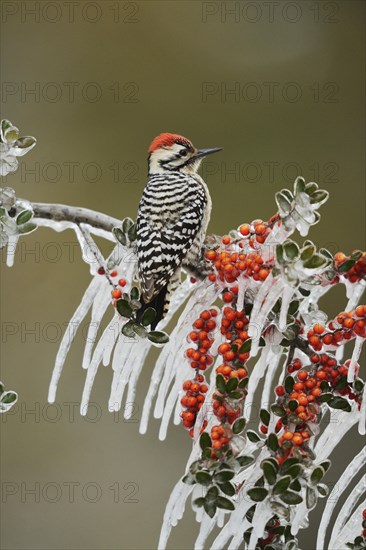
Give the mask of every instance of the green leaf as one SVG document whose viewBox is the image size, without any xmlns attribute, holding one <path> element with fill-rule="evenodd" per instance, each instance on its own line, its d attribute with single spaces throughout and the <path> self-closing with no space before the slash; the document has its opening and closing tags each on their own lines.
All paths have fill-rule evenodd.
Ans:
<svg viewBox="0 0 366 550">
<path fill-rule="evenodd" d="M 17 232 L 20 234 L 28 234 L 32 232 L 36 229 L 37 229 L 37 225 L 33 223 L 27 223 L 23 225 L 18 227 Z"/>
<path fill-rule="evenodd" d="M 251 348 L 252 342 L 252 340 L 251 339 L 247 339 L 242 345 L 242 346 L 240 347 L 239 354 L 242 354 L 249 353 Z"/>
<path fill-rule="evenodd" d="M 182 478 L 182 482 L 189 485 L 194 485 L 196 482 L 194 478 L 191 474 L 187 474 Z"/>
<path fill-rule="evenodd" d="M 275 195 L 275 199 L 280 212 L 281 216 L 285 216 L 289 214 L 291 210 L 292 206 L 292 203 L 285 194 L 283 189 L 281 192 L 277 192 Z"/>
<path fill-rule="evenodd" d="M 200 471 L 196 473 L 196 480 L 199 484 L 203 485 L 207 485 L 211 484 L 212 480 L 212 479 L 211 475 L 208 472 L 204 471 Z"/>
<path fill-rule="evenodd" d="M 221 491 L 225 494 L 229 496 L 234 496 L 236 492 L 236 490 L 233 484 L 229 482 L 225 482 L 227 483 L 221 483 L 219 484 L 220 488 Z"/>
<path fill-rule="evenodd" d="M 210 436 L 207 432 L 203 432 L 201 436 L 200 437 L 200 446 L 202 450 L 204 450 L 209 447 L 211 447 L 212 444 Z"/>
<path fill-rule="evenodd" d="M 226 392 L 229 393 L 233 391 L 238 387 L 238 383 L 239 383 L 237 378 L 231 378 L 226 384 Z"/>
<path fill-rule="evenodd" d="M 314 182 L 308 182 L 305 187 L 305 191 L 308 195 L 312 195 L 318 189 L 318 185 Z"/>
<path fill-rule="evenodd" d="M 274 485 L 276 481 L 277 475 L 277 471 L 272 463 L 269 461 L 264 460 L 261 465 L 263 470 L 264 476 L 270 485 Z"/>
<path fill-rule="evenodd" d="M 266 443 L 268 448 L 274 452 L 279 448 L 278 438 L 277 438 L 276 434 L 272 433 L 268 436 Z"/>
<path fill-rule="evenodd" d="M 329 197 L 329 193 L 327 191 L 323 190 L 318 190 L 311 194 L 310 200 L 311 204 L 323 203 L 327 201 Z"/>
<path fill-rule="evenodd" d="M 246 432 L 247 438 L 248 436 L 249 441 L 253 442 L 257 442 L 261 441 L 260 437 L 257 434 L 257 433 L 251 430 L 249 430 Z"/>
<path fill-rule="evenodd" d="M 295 382 L 293 377 L 291 376 L 287 376 L 285 380 L 284 385 L 285 389 L 288 394 L 292 393 L 294 385 Z"/>
<path fill-rule="evenodd" d="M 283 246 L 279 244 L 279 245 L 276 246 L 276 257 L 277 261 L 279 264 L 283 264 L 284 263 L 283 252 Z M 273 308 L 274 310 L 276 309 L 274 308 Z M 276 304 L 275 305 L 276 307 Z"/>
<path fill-rule="evenodd" d="M 129 229 L 127 233 L 129 241 L 132 243 L 133 242 L 137 239 L 137 228 L 136 224 L 133 224 Z"/>
<path fill-rule="evenodd" d="M 243 389 L 248 385 L 249 379 L 250 378 L 246 377 L 242 379 L 239 383 L 238 387 L 241 389 Z"/>
<path fill-rule="evenodd" d="M 248 496 L 255 502 L 260 502 L 264 500 L 267 496 L 268 494 L 268 490 L 262 487 L 253 487 L 247 491 Z"/>
<path fill-rule="evenodd" d="M 220 374 L 219 373 L 216 377 L 216 387 L 221 394 L 225 395 L 226 393 L 226 385 L 224 377 Z"/>
<path fill-rule="evenodd" d="M 33 211 L 31 210 L 23 210 L 23 211 L 19 213 L 16 219 L 16 224 L 18 225 L 22 225 L 28 222 L 33 216 Z"/>
<path fill-rule="evenodd" d="M 144 312 L 141 319 L 141 324 L 144 326 L 149 326 L 152 324 L 156 317 L 156 313 L 157 314 L 155 309 L 151 307 L 148 307 Z"/>
<path fill-rule="evenodd" d="M 327 472 L 330 467 L 332 463 L 331 464 L 331 460 L 327 459 L 329 460 L 326 460 L 320 463 L 320 465 L 324 470 L 324 472 Z"/>
<path fill-rule="evenodd" d="M 294 479 L 290 485 L 290 489 L 296 491 L 301 491 L 302 487 L 298 479 Z"/>
<path fill-rule="evenodd" d="M 134 338 L 135 336 L 134 326 L 134 322 L 130 320 L 122 327 L 122 334 L 128 338 Z"/>
<path fill-rule="evenodd" d="M 313 487 L 307 486 L 306 491 L 306 506 L 309 510 L 314 508 L 317 504 L 318 496 L 317 492 Z"/>
<path fill-rule="evenodd" d="M 216 501 L 217 507 L 225 510 L 229 510 L 231 511 L 235 510 L 235 507 L 233 503 L 228 499 L 224 497 L 219 496 Z"/>
<path fill-rule="evenodd" d="M 288 402 L 288 407 L 292 412 L 296 410 L 299 405 L 298 401 L 294 399 L 293 399 Z"/>
<path fill-rule="evenodd" d="M 136 334 L 140 337 L 142 338 L 146 338 L 148 334 L 146 328 L 141 325 L 135 323 L 134 325 L 133 323 L 133 329 Z"/>
<path fill-rule="evenodd" d="M 115 238 L 118 242 L 124 246 L 128 245 L 127 244 L 127 240 L 125 235 L 120 228 L 116 227 L 115 226 L 112 230 L 112 232 Z"/>
<path fill-rule="evenodd" d="M 317 269 L 321 267 L 326 265 L 328 263 L 328 259 L 323 256 L 319 254 L 315 253 L 314 255 L 303 263 L 304 267 L 304 268 L 311 269 Z"/>
<path fill-rule="evenodd" d="M 282 477 L 275 483 L 275 484 L 272 490 L 274 495 L 278 495 L 284 493 L 288 488 L 292 480 L 291 476 L 290 475 L 286 475 Z"/>
<path fill-rule="evenodd" d="M 287 504 L 291 505 L 295 505 L 300 504 L 303 500 L 301 496 L 297 493 L 292 491 L 287 491 L 280 495 L 281 500 Z"/>
<path fill-rule="evenodd" d="M 308 260 L 312 257 L 315 252 L 316 249 L 314 245 L 310 245 L 305 247 L 301 250 L 300 257 L 303 262 Z"/>
<path fill-rule="evenodd" d="M 133 220 L 131 218 L 127 217 L 122 221 L 122 231 L 125 233 L 127 233 L 129 230 L 134 224 Z"/>
<path fill-rule="evenodd" d="M 260 412 L 260 418 L 262 423 L 266 426 L 268 426 L 270 421 L 270 413 L 265 409 L 261 409 Z"/>
<path fill-rule="evenodd" d="M 208 500 L 215 501 L 217 498 L 219 494 L 219 490 L 217 486 L 213 486 L 207 491 L 206 498 Z"/>
<path fill-rule="evenodd" d="M 204 505 L 205 499 L 204 497 L 200 497 L 196 499 L 193 502 L 194 505 L 198 507 L 202 507 Z"/>
<path fill-rule="evenodd" d="M 213 518 L 216 512 L 216 504 L 213 502 L 209 500 L 205 499 L 204 506 L 204 508 L 207 514 L 210 518 Z"/>
<path fill-rule="evenodd" d="M 317 397 L 317 401 L 321 403 L 327 403 L 334 398 L 332 393 L 323 393 Z"/>
<path fill-rule="evenodd" d="M 162 331 L 151 331 L 148 335 L 148 339 L 152 342 L 158 344 L 164 344 L 168 342 L 169 338 L 168 334 Z"/>
<path fill-rule="evenodd" d="M 328 406 L 332 408 L 342 410 L 346 412 L 351 412 L 351 406 L 347 400 L 341 397 L 337 396 L 335 396 L 329 401 L 328 402 Z"/>
<path fill-rule="evenodd" d="M 17 401 L 18 397 L 17 393 L 16 393 L 12 391 L 7 391 L 3 393 L 2 393 L 0 401 L 5 404 L 15 403 Z"/>
<path fill-rule="evenodd" d="M 288 314 L 291 315 L 295 315 L 297 312 L 299 308 L 299 304 L 300 304 L 299 300 L 292 300 L 288 309 Z"/>
<path fill-rule="evenodd" d="M 286 241 L 283 245 L 284 252 L 284 256 L 290 261 L 295 259 L 299 257 L 299 253 L 300 253 L 298 245 L 293 241 Z"/>
<path fill-rule="evenodd" d="M 240 434 L 244 429 L 246 424 L 246 420 L 243 418 L 239 418 L 233 423 L 232 428 L 232 430 L 235 435 Z"/>
<path fill-rule="evenodd" d="M 116 307 L 119 314 L 123 317 L 130 318 L 132 314 L 133 310 L 128 301 L 123 299 L 119 299 L 116 303 Z"/>
<path fill-rule="evenodd" d="M 276 404 L 273 404 L 271 407 L 272 412 L 277 416 L 282 417 L 286 415 L 286 411 L 280 406 Z"/>
<path fill-rule="evenodd" d="M 294 464 L 288 468 L 287 472 L 293 479 L 297 478 L 302 470 L 302 466 L 299 464 Z"/>
<path fill-rule="evenodd" d="M 352 259 L 348 259 L 338 266 L 337 271 L 341 273 L 343 273 L 347 272 L 354 266 L 356 262 Z"/>
<path fill-rule="evenodd" d="M 315 467 L 311 474 L 310 479 L 311 483 L 314 485 L 318 484 L 321 481 L 325 474 L 325 470 L 320 466 L 316 466 L 318 467 Z"/>
<path fill-rule="evenodd" d="M 300 176 L 298 176 L 295 181 L 294 186 L 294 194 L 297 195 L 297 194 L 305 192 L 306 187 L 305 184 L 305 180 Z"/>
<path fill-rule="evenodd" d="M 131 300 L 139 300 L 140 294 L 138 287 L 132 287 L 131 291 L 130 292 L 130 296 Z"/>
<path fill-rule="evenodd" d="M 238 400 L 242 398 L 243 396 L 241 392 L 237 392 L 233 391 L 235 392 L 230 392 L 228 395 L 229 398 L 231 399 Z"/>
<path fill-rule="evenodd" d="M 354 387 L 355 391 L 360 392 L 362 392 L 364 385 L 363 381 L 360 379 L 356 379 L 354 383 Z"/>
<path fill-rule="evenodd" d="M 324 484 L 321 483 L 317 485 L 317 489 L 320 497 L 321 496 L 323 498 L 328 496 L 329 492 L 329 488 Z"/>
<path fill-rule="evenodd" d="M 246 456 L 240 456 L 236 458 L 236 460 L 240 466 L 241 467 L 243 467 L 253 462 L 254 458 L 253 456 L 248 455 Z"/>
</svg>

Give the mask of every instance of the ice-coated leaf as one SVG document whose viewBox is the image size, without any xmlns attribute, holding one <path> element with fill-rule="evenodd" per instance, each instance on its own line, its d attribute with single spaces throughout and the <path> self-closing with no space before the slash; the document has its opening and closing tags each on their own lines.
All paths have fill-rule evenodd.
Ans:
<svg viewBox="0 0 366 550">
<path fill-rule="evenodd" d="M 220 393 L 224 395 L 226 392 L 226 385 L 224 377 L 220 374 L 219 373 L 216 377 L 216 387 Z"/>
<path fill-rule="evenodd" d="M 316 506 L 318 498 L 317 497 L 317 491 L 314 487 L 307 486 L 306 491 L 306 507 L 311 510 L 312 509 Z"/>
<path fill-rule="evenodd" d="M 203 432 L 200 438 L 200 446 L 202 450 L 207 449 L 205 448 L 211 447 L 211 439 L 208 433 L 207 432 Z"/>
<path fill-rule="evenodd" d="M 152 331 L 148 333 L 148 339 L 152 342 L 158 344 L 164 344 L 168 342 L 169 342 L 169 338 L 168 334 L 162 331 Z"/>
<path fill-rule="evenodd" d="M 196 473 L 196 480 L 199 484 L 204 485 L 208 485 L 211 483 L 212 479 L 211 475 L 208 472 L 204 471 L 200 471 Z"/>
<path fill-rule="evenodd" d="M 254 458 L 254 457 L 249 455 L 247 456 L 241 456 L 236 458 L 236 460 L 239 464 L 242 468 L 243 467 L 253 462 Z"/>
<path fill-rule="evenodd" d="M 233 423 L 232 428 L 232 430 L 234 434 L 240 434 L 244 430 L 246 423 L 246 422 L 245 418 L 239 418 Z"/>
<path fill-rule="evenodd" d="M 292 480 L 291 476 L 290 475 L 286 475 L 282 477 L 275 483 L 275 484 L 272 490 L 273 494 L 277 495 L 281 494 L 287 490 Z"/>
<path fill-rule="evenodd" d="M 303 500 L 301 496 L 296 492 L 288 490 L 284 492 L 284 493 L 280 495 L 281 500 L 287 504 L 291 505 L 295 505 L 300 504 Z"/>
<path fill-rule="evenodd" d="M 283 191 L 281 192 L 277 192 L 275 196 L 276 202 L 281 216 L 287 216 L 290 212 L 292 207 L 292 203 L 288 198 Z"/>
<path fill-rule="evenodd" d="M 318 466 L 316 467 L 315 467 L 311 474 L 310 479 L 311 483 L 314 485 L 318 484 L 321 481 L 325 474 L 325 471 L 322 466 Z"/>
<path fill-rule="evenodd" d="M 274 452 L 279 448 L 278 438 L 277 438 L 276 434 L 272 433 L 268 436 L 266 444 L 268 448 Z"/>
<path fill-rule="evenodd" d="M 328 262 L 327 258 L 319 254 L 315 253 L 313 256 L 304 262 L 304 267 L 307 269 L 316 269 L 326 265 Z"/>
<path fill-rule="evenodd" d="M 225 510 L 229 510 L 231 511 L 235 510 L 235 506 L 234 505 L 230 500 L 224 497 L 219 496 L 216 501 L 216 503 L 217 507 Z"/>
<path fill-rule="evenodd" d="M 310 196 L 310 200 L 311 204 L 315 204 L 319 205 L 324 203 L 328 200 L 329 196 L 329 193 L 325 190 L 317 190 Z"/>
<path fill-rule="evenodd" d="M 17 230 L 19 234 L 28 234 L 36 230 L 37 229 L 37 225 L 33 223 L 26 223 L 25 225 L 19 226 Z"/>
<path fill-rule="evenodd" d="M 248 438 L 251 442 L 257 442 L 261 441 L 260 437 L 256 434 L 257 433 L 251 430 L 248 430 L 246 433 L 246 434 Z"/>
<path fill-rule="evenodd" d="M 118 312 L 121 316 L 126 318 L 130 318 L 132 314 L 132 309 L 128 301 L 123 299 L 119 299 L 116 303 L 116 307 Z"/>
<path fill-rule="evenodd" d="M 270 413 L 265 409 L 261 409 L 260 412 L 260 418 L 262 423 L 266 426 L 268 426 L 270 421 Z"/>
<path fill-rule="evenodd" d="M 221 470 L 215 474 L 214 477 L 214 482 L 221 483 L 223 483 L 229 481 L 233 478 L 235 474 L 233 471 L 229 470 Z"/>
<path fill-rule="evenodd" d="M 262 463 L 262 467 L 264 475 L 264 476 L 269 484 L 273 486 L 276 481 L 277 475 L 277 471 L 273 464 L 269 461 L 263 461 Z"/>
<path fill-rule="evenodd" d="M 157 314 L 155 309 L 151 307 L 148 307 L 144 312 L 141 319 L 141 324 L 144 326 L 149 326 L 152 324 L 156 317 L 156 313 Z"/>
<path fill-rule="evenodd" d="M 268 494 L 268 490 L 262 487 L 253 487 L 247 491 L 248 496 L 255 502 L 260 502 L 264 500 L 267 496 Z"/>
<path fill-rule="evenodd" d="M 328 406 L 332 408 L 342 410 L 346 412 L 351 412 L 351 406 L 347 400 L 339 396 L 335 396 L 327 402 Z"/>
<path fill-rule="evenodd" d="M 112 230 L 112 232 L 117 241 L 123 245 L 123 246 L 127 245 L 127 240 L 125 235 L 120 228 L 116 227 L 115 226 Z"/>
<path fill-rule="evenodd" d="M 16 219 L 16 223 L 17 225 L 21 225 L 26 223 L 31 219 L 33 215 L 33 211 L 31 210 L 23 210 L 23 211 L 19 213 Z"/>
<path fill-rule="evenodd" d="M 305 191 L 305 179 L 300 176 L 296 178 L 294 185 L 294 194 L 296 195 Z"/>
</svg>

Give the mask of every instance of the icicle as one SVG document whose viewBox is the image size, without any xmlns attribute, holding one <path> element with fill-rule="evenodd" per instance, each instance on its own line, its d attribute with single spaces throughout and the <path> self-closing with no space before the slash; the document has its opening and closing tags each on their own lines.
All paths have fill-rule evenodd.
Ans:
<svg viewBox="0 0 366 550">
<path fill-rule="evenodd" d="M 332 410 L 330 414 L 330 419 L 329 423 L 317 441 L 315 448 L 315 453 L 319 462 L 328 458 L 328 457 L 344 436 L 357 422 L 359 417 L 357 407 L 354 403 L 352 412 L 346 412 L 338 410 Z"/>
<path fill-rule="evenodd" d="M 180 480 L 175 486 L 171 494 L 165 510 L 159 541 L 158 546 L 158 550 L 165 550 L 170 534 L 172 527 L 176 524 L 177 520 L 177 504 L 184 502 L 185 503 L 189 495 L 192 491 L 194 487 L 193 485 L 189 485 L 184 483 Z"/>
<path fill-rule="evenodd" d="M 354 534 L 360 532 L 362 528 L 362 517 L 363 511 L 366 503 L 362 502 L 356 509 L 340 534 L 339 538 L 334 541 L 335 546 L 333 550 L 344 550 L 346 544 L 355 538 Z"/>
<path fill-rule="evenodd" d="M 215 517 L 211 519 L 206 513 L 203 517 L 200 527 L 200 531 L 194 546 L 194 550 L 204 550 L 204 546 L 206 541 L 216 524 L 216 520 Z"/>
<path fill-rule="evenodd" d="M 344 527 L 346 523 L 348 518 L 351 516 L 353 508 L 355 507 L 358 501 L 362 496 L 365 491 L 366 485 L 366 473 L 359 481 L 347 498 L 340 511 L 335 522 L 331 538 L 329 545 L 330 548 L 333 548 Z M 360 524 L 361 522 L 361 514 L 360 516 Z"/>
<path fill-rule="evenodd" d="M 254 366 L 251 374 L 249 378 L 249 382 L 247 388 L 247 394 L 245 402 L 245 416 L 250 420 L 252 409 L 254 402 L 254 395 L 256 390 L 258 386 L 259 381 L 263 376 L 269 364 L 268 357 L 274 357 L 275 355 L 272 351 L 270 345 L 266 345 L 262 351 L 259 359 Z"/>
<path fill-rule="evenodd" d="M 94 278 L 85 293 L 80 304 L 74 314 L 68 325 L 60 345 L 56 358 L 54 369 L 49 387 L 48 400 L 51 404 L 55 401 L 58 384 L 66 358 L 69 351 L 77 330 L 88 312 L 99 290 L 102 283 L 101 279 Z"/>
<path fill-rule="evenodd" d="M 117 316 L 115 316 L 105 329 L 100 339 L 99 340 L 88 368 L 80 407 L 80 412 L 83 417 L 87 414 L 89 401 L 92 389 L 98 368 L 103 358 L 106 349 L 109 349 L 113 348 L 118 337 L 120 328 Z"/>
<path fill-rule="evenodd" d="M 269 313 L 274 306 L 282 291 L 282 280 L 275 280 L 266 297 L 265 301 L 260 309 L 259 308 L 258 314 L 253 313 L 258 297 L 256 298 L 250 318 L 248 333 L 252 338 L 251 357 L 255 357 L 257 355 L 259 346 L 260 338 L 267 318 Z M 265 283 L 270 278 L 268 277 Z"/>
<path fill-rule="evenodd" d="M 253 528 L 248 546 L 248 550 L 255 550 L 257 542 L 259 538 L 263 537 L 264 532 L 266 524 L 273 515 L 273 512 L 267 499 L 257 504 L 255 512 L 253 518 L 252 522 Z"/>
<path fill-rule="evenodd" d="M 358 432 L 359 430 L 360 435 L 365 435 L 366 431 L 366 382 L 364 385 L 362 399 L 360 410 L 360 415 L 358 427 Z"/>
<path fill-rule="evenodd" d="M 264 385 L 262 393 L 261 402 L 261 408 L 268 409 L 270 405 L 274 400 L 269 398 L 271 393 L 273 380 L 276 374 L 280 360 L 282 355 L 281 350 L 276 347 L 274 351 L 272 347 L 273 360 L 267 359 L 268 368 L 267 366 L 267 373 L 265 377 Z"/>
<path fill-rule="evenodd" d="M 111 303 L 110 287 L 107 281 L 102 277 L 103 281 L 101 287 L 93 302 L 91 320 L 88 327 L 88 331 L 84 348 L 84 352 L 82 364 L 83 369 L 87 369 L 90 363 L 92 351 L 97 337 L 101 321 L 108 307 Z"/>
<path fill-rule="evenodd" d="M 248 288 L 250 282 L 249 278 L 245 278 L 244 276 L 240 276 L 238 280 L 238 288 L 237 307 L 237 311 L 242 311 L 244 306 L 244 301 L 246 289 Z"/>
<path fill-rule="evenodd" d="M 351 383 L 354 381 L 357 367 L 359 366 L 358 363 L 364 341 L 364 338 L 357 336 L 356 335 L 354 347 L 348 370 L 347 381 Z"/>
<path fill-rule="evenodd" d="M 347 297 L 349 298 L 345 311 L 350 311 L 356 308 L 361 298 L 366 286 L 366 280 L 362 279 L 357 283 L 350 283 L 347 289 L 348 291 Z"/>
<path fill-rule="evenodd" d="M 318 532 L 317 543 L 317 549 L 322 550 L 324 549 L 324 545 L 326 530 L 328 526 L 333 512 L 342 494 L 349 486 L 352 480 L 365 465 L 366 463 L 366 449 L 362 449 L 347 467 L 339 479 L 328 497 L 324 511 L 321 520 Z"/>
<path fill-rule="evenodd" d="M 282 301 L 280 314 L 279 319 L 279 329 L 281 332 L 285 330 L 287 325 L 287 321 L 288 309 L 293 295 L 296 290 L 296 289 L 289 285 L 285 287 L 285 288 L 282 295 Z"/>
<path fill-rule="evenodd" d="M 19 235 L 11 235 L 8 237 L 7 252 L 6 266 L 11 267 L 14 265 L 14 261 L 16 250 L 17 244 L 19 239 Z"/>
</svg>

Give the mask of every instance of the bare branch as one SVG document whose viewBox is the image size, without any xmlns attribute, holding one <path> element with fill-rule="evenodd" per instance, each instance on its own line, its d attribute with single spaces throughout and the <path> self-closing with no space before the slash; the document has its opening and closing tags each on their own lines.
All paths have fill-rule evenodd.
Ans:
<svg viewBox="0 0 366 550">
<path fill-rule="evenodd" d="M 111 232 L 114 226 L 121 226 L 121 221 L 105 214 L 92 210 L 80 207 L 75 207 L 67 205 L 58 204 L 36 203 L 31 203 L 34 211 L 35 218 L 47 219 L 57 221 L 68 221 L 80 225 L 81 223 L 86 224 L 95 228 Z"/>
</svg>

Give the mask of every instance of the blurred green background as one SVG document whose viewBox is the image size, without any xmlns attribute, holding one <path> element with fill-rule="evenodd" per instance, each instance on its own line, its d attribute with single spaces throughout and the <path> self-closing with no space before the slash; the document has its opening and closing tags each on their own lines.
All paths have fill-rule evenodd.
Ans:
<svg viewBox="0 0 366 550">
<path fill-rule="evenodd" d="M 275 213 L 274 192 L 290 185 L 298 173 L 331 191 L 330 201 L 322 208 L 322 219 L 309 236 L 319 245 L 346 252 L 365 246 L 364 123 L 364 3 L 360 1 L 298 2 L 99 1 L 82 2 L 2 2 L 1 115 L 20 127 L 22 135 L 36 135 L 37 147 L 21 161 L 21 168 L 3 183 L 15 188 L 18 195 L 33 201 L 60 202 L 97 209 L 119 218 L 134 216 L 146 179 L 146 150 L 154 135 L 166 131 L 184 134 L 200 147 L 224 146 L 224 152 L 207 160 L 202 172 L 212 193 L 213 209 L 210 231 L 222 234 L 244 222 Z M 100 369 L 92 398 L 96 405 L 87 421 L 77 411 L 85 375 L 80 366 L 85 335 L 80 334 L 68 359 L 58 392 L 59 408 L 46 406 L 47 390 L 60 337 L 90 280 L 88 267 L 72 254 L 74 238 L 72 232 L 57 234 L 43 228 L 21 242 L 13 269 L 1 266 L 2 381 L 21 396 L 13 414 L 2 418 L 1 482 L 16 494 L 2 496 L 2 549 L 156 549 L 164 508 L 174 483 L 181 476 L 192 444 L 182 427 L 170 428 L 166 442 L 157 441 L 158 423 L 152 420 L 146 436 L 138 435 L 138 423 L 124 421 L 106 411 L 112 369 Z M 354 430 L 336 453 L 328 481 L 334 484 L 348 461 L 364 443 Z M 198 527 L 189 511 L 170 539 L 169 548 L 191 549 Z M 323 503 L 311 515 L 312 527 L 300 534 L 301 549 L 315 549 L 316 529 Z M 154 362 L 150 359 L 141 378 L 133 420 L 138 420 Z M 322 302 L 331 316 L 345 306 L 345 294 L 339 289 Z M 36 488 L 35 496 L 26 491 Z"/>
</svg>

